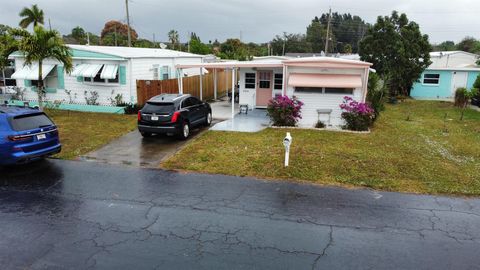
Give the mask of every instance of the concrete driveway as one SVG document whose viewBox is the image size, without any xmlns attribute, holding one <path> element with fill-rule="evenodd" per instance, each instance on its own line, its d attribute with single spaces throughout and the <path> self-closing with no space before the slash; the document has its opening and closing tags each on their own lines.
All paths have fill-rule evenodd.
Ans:
<svg viewBox="0 0 480 270">
<path fill-rule="evenodd" d="M 453 198 L 345 189 L 217 175 L 185 174 L 166 171 L 72 161 L 51 160 L 0 171 L 0 269 L 266 269 L 458 269 L 480 269 L 480 201 L 476 199 Z"/>
<path fill-rule="evenodd" d="M 156 168 L 159 166 L 160 162 L 174 154 L 182 148 L 186 143 L 202 133 L 204 131 L 208 128 L 200 128 L 198 129 L 192 130 L 191 137 L 187 140 L 181 140 L 174 136 L 159 135 L 148 138 L 143 138 L 137 130 L 129 133 L 113 141 L 97 150 L 80 157 L 79 159 L 85 161 L 89 161 L 112 164 L 133 166 L 149 168 Z"/>
</svg>

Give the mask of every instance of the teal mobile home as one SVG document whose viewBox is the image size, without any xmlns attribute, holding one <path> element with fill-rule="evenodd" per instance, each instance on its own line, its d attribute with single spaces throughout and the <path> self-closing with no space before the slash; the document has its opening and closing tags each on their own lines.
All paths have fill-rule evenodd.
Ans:
<svg viewBox="0 0 480 270">
<path fill-rule="evenodd" d="M 464 87 L 468 89 L 472 88 L 474 81 L 480 73 L 480 67 L 476 64 L 479 58 L 478 55 L 460 51 L 452 51 L 448 52 L 431 52 L 431 58 L 432 64 L 423 72 L 418 82 L 414 84 L 411 92 L 411 96 L 417 99 L 453 99 L 456 88 Z"/>
</svg>

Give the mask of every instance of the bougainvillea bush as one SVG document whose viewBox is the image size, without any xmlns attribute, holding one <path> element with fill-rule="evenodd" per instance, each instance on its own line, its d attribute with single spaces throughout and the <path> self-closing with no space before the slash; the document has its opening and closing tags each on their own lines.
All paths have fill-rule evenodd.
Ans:
<svg viewBox="0 0 480 270">
<path fill-rule="evenodd" d="M 274 126 L 295 126 L 299 119 L 301 119 L 301 110 L 303 103 L 294 96 L 292 99 L 287 96 L 277 96 L 270 100 L 267 109 L 267 114 L 270 118 Z"/>
<path fill-rule="evenodd" d="M 345 96 L 343 102 L 340 107 L 343 111 L 341 115 L 345 122 L 344 129 L 356 131 L 367 131 L 374 121 L 375 115 L 374 111 L 369 104 L 360 102 L 353 100 L 350 96 Z"/>
</svg>

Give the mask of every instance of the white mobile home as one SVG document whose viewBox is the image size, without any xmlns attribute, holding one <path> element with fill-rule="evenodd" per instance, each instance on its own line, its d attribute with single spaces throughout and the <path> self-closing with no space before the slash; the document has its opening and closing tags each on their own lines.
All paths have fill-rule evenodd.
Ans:
<svg viewBox="0 0 480 270">
<path fill-rule="evenodd" d="M 70 75 L 66 73 L 62 64 L 54 60 L 46 60 L 43 64 L 42 75 L 46 89 L 46 100 L 53 101 L 60 101 L 64 103 L 86 103 L 85 97 L 90 97 L 94 92 L 98 93 L 97 102 L 102 105 L 110 105 L 113 98 L 120 94 L 125 102 L 135 103 L 137 98 L 136 91 L 136 80 L 158 80 L 176 78 L 179 74 L 174 67 L 179 64 L 188 64 L 201 63 L 204 56 L 188 53 L 164 49 L 117 47 L 78 45 L 68 45 L 72 52 L 74 69 Z M 25 99 L 35 101 L 37 97 L 35 84 L 38 77 L 38 65 L 25 66 L 22 52 L 16 52 L 11 56 L 15 61 L 15 72 L 11 77 L 17 80 L 17 86 L 27 89 Z M 183 72 L 182 76 L 197 75 L 200 71 L 197 69 Z"/>
<path fill-rule="evenodd" d="M 327 57 L 308 57 L 306 58 L 282 59 L 258 59 L 254 61 L 213 63 L 177 65 L 178 69 L 203 67 L 209 69 L 233 69 L 238 70 L 239 78 L 232 81 L 238 81 L 239 101 L 240 105 L 246 106 L 250 109 L 257 109 L 266 108 L 270 99 L 278 95 L 295 96 L 305 104 L 302 110 L 302 118 L 298 125 L 305 127 L 313 127 L 319 119 L 326 122 L 325 116 L 329 118 L 329 124 L 333 126 L 339 126 L 343 124 L 341 117 L 342 112 L 339 106 L 347 95 L 360 102 L 364 102 L 366 97 L 369 71 L 372 64 L 366 62 Z M 326 111 L 330 115 L 322 115 Z M 233 77 L 237 72 L 233 72 Z"/>
</svg>

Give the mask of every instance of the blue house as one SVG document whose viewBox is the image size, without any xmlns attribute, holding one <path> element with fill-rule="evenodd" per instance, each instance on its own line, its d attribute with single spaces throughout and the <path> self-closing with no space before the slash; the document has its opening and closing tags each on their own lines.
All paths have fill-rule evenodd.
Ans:
<svg viewBox="0 0 480 270">
<path fill-rule="evenodd" d="M 456 89 L 459 88 L 464 87 L 468 89 L 472 88 L 475 81 L 480 72 L 480 66 L 476 65 L 480 56 L 475 54 L 461 51 L 447 51 L 445 52 L 433 52 L 430 54 L 432 63 L 422 74 L 418 82 L 414 84 L 411 93 L 411 97 L 418 99 L 439 99 L 444 100 L 453 99 Z"/>
</svg>

